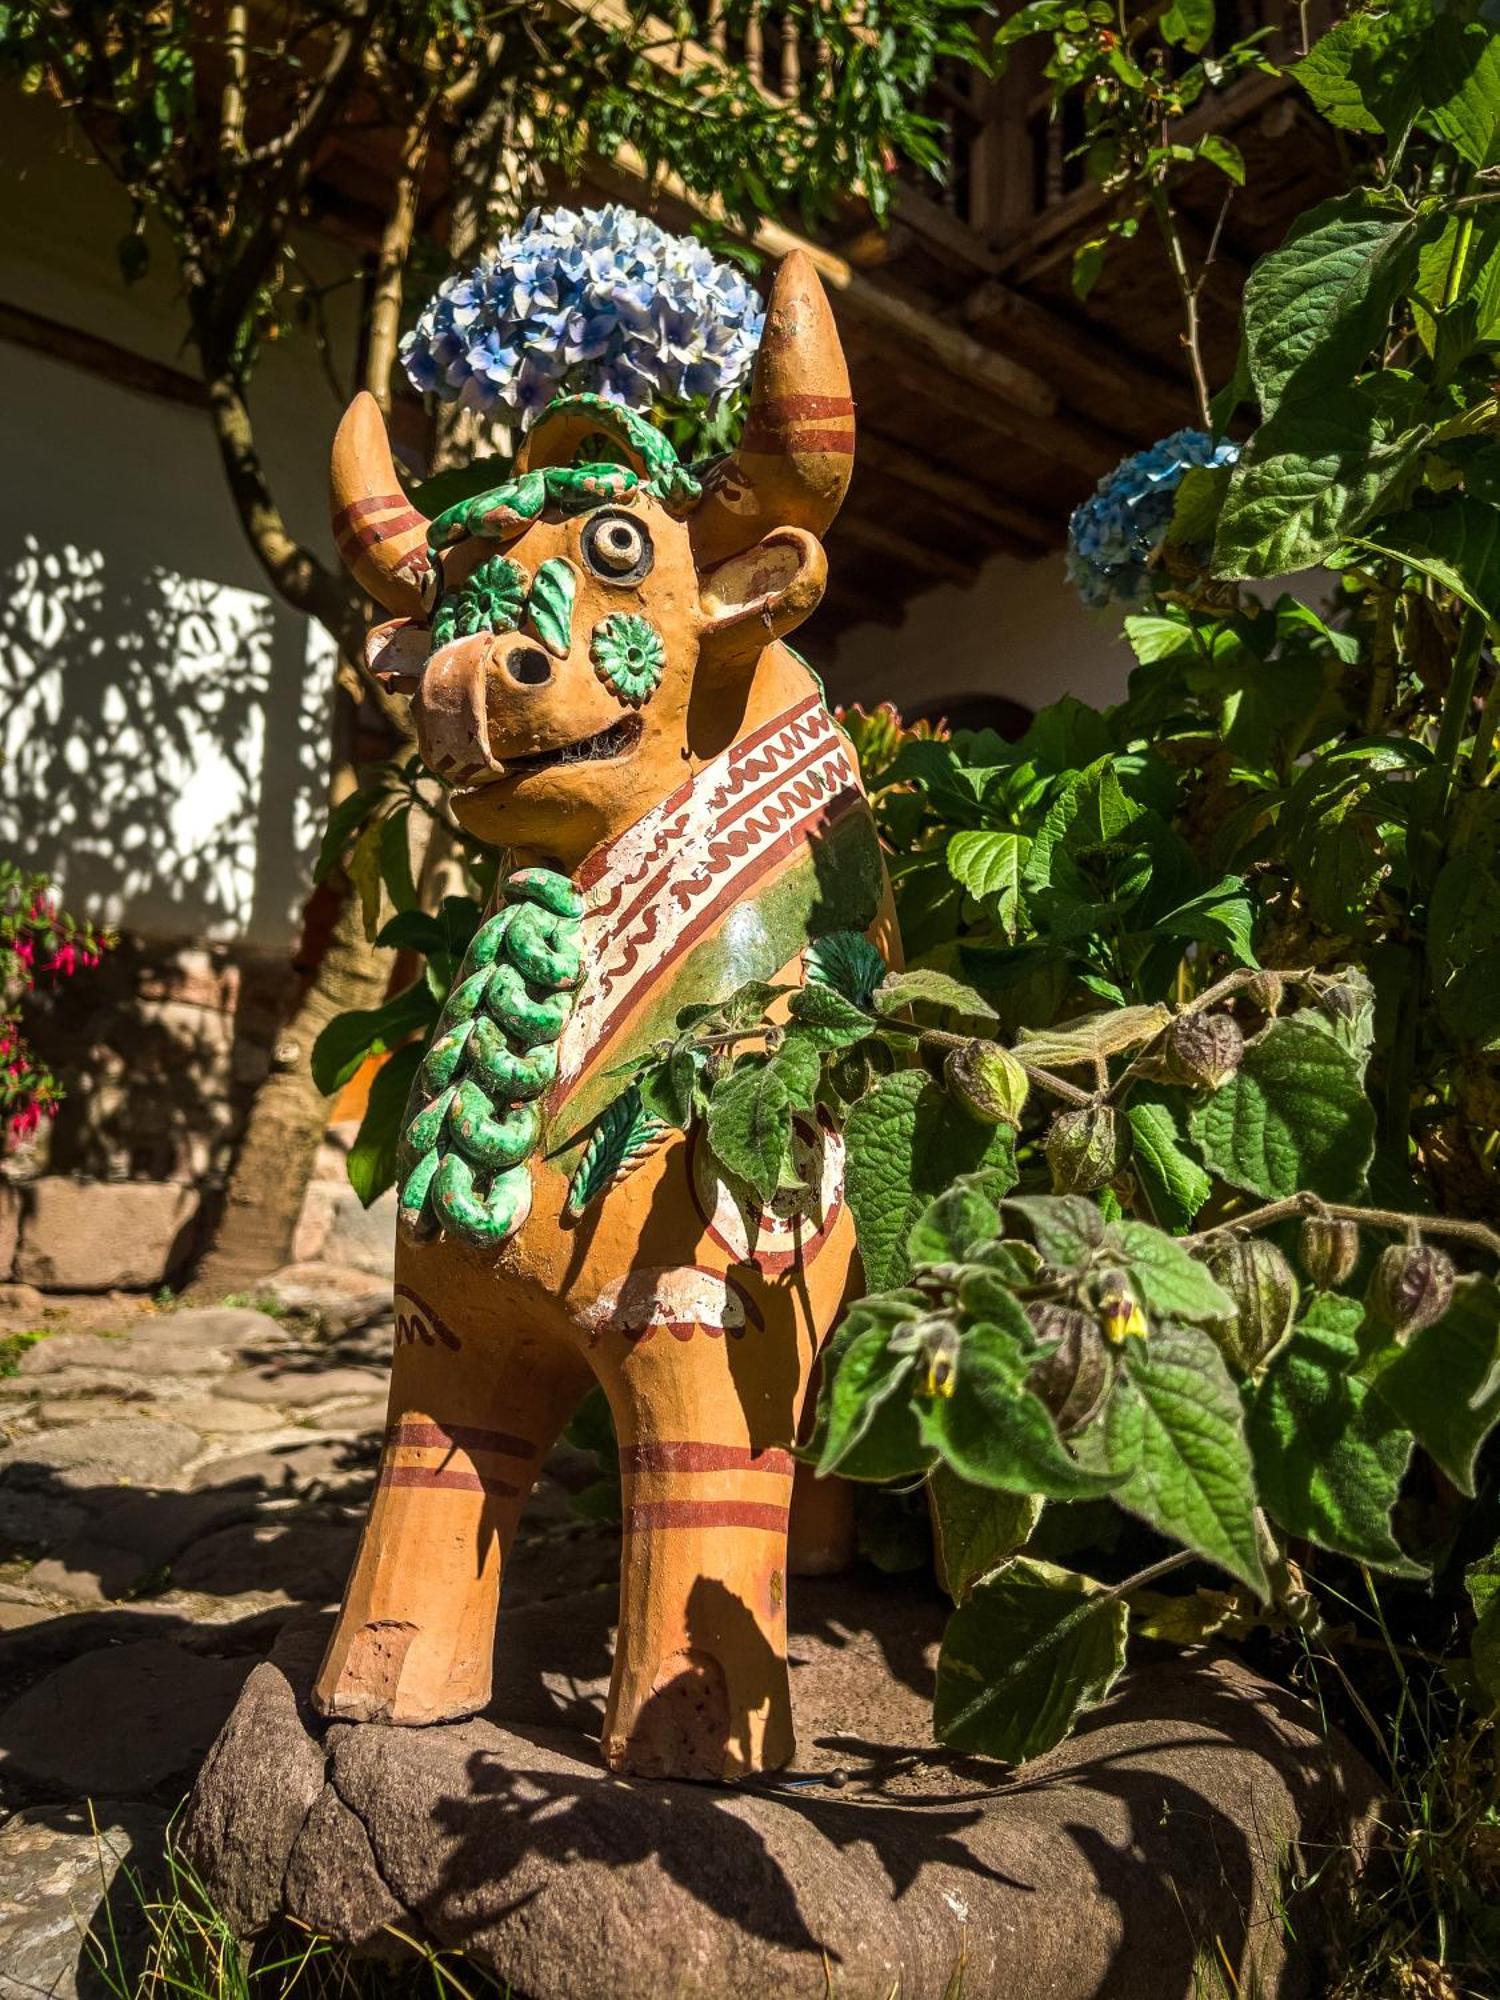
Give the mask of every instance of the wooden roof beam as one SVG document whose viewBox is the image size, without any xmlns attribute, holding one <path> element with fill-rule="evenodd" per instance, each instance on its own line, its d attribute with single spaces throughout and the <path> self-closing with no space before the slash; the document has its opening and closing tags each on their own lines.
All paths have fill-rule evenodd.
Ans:
<svg viewBox="0 0 1500 2000">
<path fill-rule="evenodd" d="M 838 537 L 890 560 L 903 564 L 922 574 L 969 589 L 976 580 L 982 565 L 961 560 L 928 544 L 910 540 L 888 525 L 845 512 L 830 533 L 830 538 Z"/>
<path fill-rule="evenodd" d="M 1122 346 L 1083 329 L 995 279 L 987 279 L 968 294 L 961 311 L 967 325 L 1001 339 L 1024 358 L 1048 357 L 1066 395 L 1083 406 L 1128 413 L 1128 428 L 1160 434 L 1189 419 L 1192 409 L 1191 388 L 1185 371 L 1180 382 L 1155 368 Z"/>
<path fill-rule="evenodd" d="M 941 465 L 895 441 L 872 431 L 867 423 L 859 423 L 856 436 L 856 477 L 860 465 L 924 494 L 968 524 L 993 536 L 996 547 L 1031 558 L 1053 546 L 1054 540 L 1033 512 L 996 498 L 971 477 Z"/>
</svg>

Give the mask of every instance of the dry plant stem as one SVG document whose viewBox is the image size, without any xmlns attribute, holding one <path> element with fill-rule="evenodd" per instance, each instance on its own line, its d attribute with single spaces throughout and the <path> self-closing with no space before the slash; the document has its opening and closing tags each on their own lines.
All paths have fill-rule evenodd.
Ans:
<svg viewBox="0 0 1500 2000">
<path fill-rule="evenodd" d="M 1262 1227 L 1297 1216 L 1326 1215 L 1393 1231 L 1413 1229 L 1427 1235 L 1444 1235 L 1472 1244 L 1500 1258 L 1500 1234 L 1477 1222 L 1427 1216 L 1328 1201 L 1304 1192 L 1224 1220 L 1212 1228 L 1178 1239 L 1184 1246 L 1200 1244 L 1229 1230 Z"/>
<path fill-rule="evenodd" d="M 1150 192 L 1150 205 L 1157 220 L 1180 296 L 1184 318 L 1183 345 L 1187 356 L 1200 426 L 1206 432 L 1212 432 L 1211 395 L 1200 346 L 1199 301 L 1202 284 L 1216 247 L 1223 220 L 1223 209 L 1216 224 L 1208 254 L 1196 280 L 1191 274 L 1171 203 L 1164 188 L 1155 185 Z"/>
</svg>

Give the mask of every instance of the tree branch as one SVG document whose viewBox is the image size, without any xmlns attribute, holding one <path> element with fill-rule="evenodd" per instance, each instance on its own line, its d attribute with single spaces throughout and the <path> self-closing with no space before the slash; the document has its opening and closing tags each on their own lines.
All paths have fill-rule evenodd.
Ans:
<svg viewBox="0 0 1500 2000">
<path fill-rule="evenodd" d="M 432 129 L 432 104 L 428 102 L 403 136 L 391 204 L 379 248 L 370 304 L 364 385 L 388 417 L 391 405 L 391 374 L 396 361 L 403 290 L 403 277 L 414 234 L 422 180 Z"/>
</svg>

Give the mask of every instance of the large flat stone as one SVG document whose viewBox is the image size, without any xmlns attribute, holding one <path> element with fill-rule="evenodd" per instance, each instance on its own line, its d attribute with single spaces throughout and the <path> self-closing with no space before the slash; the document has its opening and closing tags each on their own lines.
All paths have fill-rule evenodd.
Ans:
<svg viewBox="0 0 1500 2000">
<path fill-rule="evenodd" d="M 0 1484 L 28 1491 L 78 1491 L 136 1485 L 169 1486 L 203 1447 L 201 1438 L 185 1426 L 141 1416 L 117 1418 L 21 1438 L 0 1451 Z"/>
<path fill-rule="evenodd" d="M 535 2000 L 614 2000 L 647 1992 L 716 2000 L 769 1991 L 782 2000 L 938 2000 L 959 1990 L 989 2000 L 1190 2000 L 1207 1968 L 1227 1959 L 1238 1991 L 1290 1997 L 1318 1990 L 1319 1911 L 1291 1893 L 1291 1874 L 1323 1871 L 1322 1894 L 1333 1894 L 1331 1857 L 1357 1850 L 1375 1781 L 1347 1745 L 1324 1736 L 1310 1712 L 1233 1661 L 1205 1655 L 1135 1670 L 1069 1742 L 1021 1772 L 933 1750 L 929 1703 L 942 1608 L 923 1596 L 838 1582 L 801 1583 L 794 1600 L 793 1683 L 801 1749 L 794 1771 L 738 1788 L 617 1780 L 602 1769 L 594 1745 L 609 1662 L 609 1592 L 512 1611 L 503 1622 L 497 1699 L 484 1719 L 420 1729 L 318 1724 L 295 1704 L 316 1665 L 322 1632 L 291 1627 L 256 1680 L 254 1729 L 243 1706 L 192 1794 L 185 1829 L 190 1854 L 228 1910 L 267 1914 L 286 1905 L 314 1929 L 367 1948 L 393 1916 Z M 313 1809 L 294 1828 L 284 1795 L 305 1796 L 312 1751 L 328 1760 Z M 225 1851 L 229 1818 L 267 1835 L 253 1857 Z"/>
<path fill-rule="evenodd" d="M 126 1886 L 110 1897 L 111 1909 L 107 1922 L 100 1905 L 127 1857 L 152 1859 L 160 1851 L 166 1819 L 164 1809 L 135 1802 L 112 1804 L 106 1801 L 93 1806 L 94 1826 L 81 1809 L 62 1814 L 48 1807 L 15 1812 L 0 1829 L 0 2000 L 75 2000 L 81 1989 L 96 1995 L 100 1989 L 84 1939 L 90 1928 L 104 1949 L 111 1928 L 128 1957 L 145 1923 L 138 1902 Z"/>
<path fill-rule="evenodd" d="M 257 1496 L 247 1491 L 209 1489 L 205 1491 L 127 1494 L 100 1511 L 83 1532 L 74 1535 L 28 1572 L 27 1581 L 33 1587 L 86 1604 L 124 1597 L 161 1571 L 189 1546 L 253 1515 Z"/>
<path fill-rule="evenodd" d="M 47 1175 L 27 1185 L 14 1277 L 47 1290 L 88 1291 L 151 1289 L 185 1264 L 192 1250 L 200 1197 L 194 1188 L 171 1182 L 88 1182 Z"/>
<path fill-rule="evenodd" d="M 127 1335 L 109 1336 L 92 1333 L 61 1333 L 39 1343 L 22 1357 L 18 1372 L 23 1377 L 42 1377 L 76 1368 L 143 1377 L 216 1374 L 230 1367 L 231 1358 L 225 1346 L 177 1329 L 175 1320 L 150 1321 L 138 1331 Z"/>
<path fill-rule="evenodd" d="M 250 1663 L 204 1657 L 158 1638 L 85 1653 L 47 1675 L 0 1712 L 0 1772 L 47 1797 L 140 1796 L 191 1770 L 213 1742 L 230 1711 Z"/>
</svg>

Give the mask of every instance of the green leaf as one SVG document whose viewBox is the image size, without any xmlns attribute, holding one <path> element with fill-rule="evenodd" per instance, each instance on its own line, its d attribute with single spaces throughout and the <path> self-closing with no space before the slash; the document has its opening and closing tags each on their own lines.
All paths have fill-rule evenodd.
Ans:
<svg viewBox="0 0 1500 2000">
<path fill-rule="evenodd" d="M 388 795 L 385 785 L 369 785 L 360 788 L 345 798 L 332 810 L 314 867 L 314 879 L 322 883 L 335 868 L 342 864 L 345 852 L 356 831 Z"/>
<path fill-rule="evenodd" d="M 1017 1765 L 1046 1751 L 1067 1736 L 1080 1712 L 1104 1700 L 1124 1664 L 1128 1619 L 1125 1604 L 1091 1579 L 1027 1557 L 1019 1557 L 999 1574 L 981 1582 L 948 1622 L 939 1658 L 934 1708 L 934 1734 L 952 1750 L 989 1755 Z"/>
<path fill-rule="evenodd" d="M 1390 1358 L 1365 1371 L 1380 1399 L 1464 1495 L 1475 1494 L 1474 1469 L 1478 1450 L 1500 1417 L 1500 1290 L 1491 1279 L 1460 1278 L 1451 1305 L 1443 1318 L 1414 1336 L 1406 1346 L 1392 1348 Z"/>
<path fill-rule="evenodd" d="M 618 1178 L 632 1170 L 671 1129 L 667 1122 L 646 1112 L 639 1086 L 633 1083 L 609 1104 L 597 1119 L 569 1183 L 567 1214 L 579 1216 Z"/>
<path fill-rule="evenodd" d="M 996 1203 L 975 1182 L 964 1180 L 945 1190 L 927 1207 L 912 1228 L 908 1241 L 908 1259 L 912 1265 L 969 1262 L 977 1251 L 996 1239 L 1001 1223 Z"/>
<path fill-rule="evenodd" d="M 890 1351 L 891 1324 L 882 1320 L 873 1322 L 856 1307 L 851 1313 L 853 1338 L 842 1344 L 826 1380 L 820 1403 L 821 1454 L 817 1463 L 820 1476 L 837 1471 L 845 1478 L 879 1480 L 909 1476 L 927 1469 L 935 1455 L 920 1439 L 916 1417 L 903 1390 L 917 1363 L 914 1353 Z"/>
<path fill-rule="evenodd" d="M 1022 876 L 1031 845 L 1028 837 L 1014 832 L 973 830 L 959 832 L 950 838 L 945 855 L 950 873 L 977 900 L 991 908 L 998 924 L 1010 938 L 1016 936 L 1019 920 Z"/>
<path fill-rule="evenodd" d="M 1455 1038 L 1489 1052 L 1500 1046 L 1500 874 L 1490 861 L 1494 850 L 1485 842 L 1469 842 L 1443 862 L 1433 889 L 1428 918 L 1428 968 L 1440 1020 Z"/>
<path fill-rule="evenodd" d="M 1181 904 L 1156 922 L 1155 928 L 1165 935 L 1200 941 L 1226 953 L 1243 967 L 1259 966 L 1253 947 L 1254 909 L 1242 877 L 1229 875 L 1209 890 Z"/>
<path fill-rule="evenodd" d="M 1318 1298 L 1268 1368 L 1251 1409 L 1249 1431 L 1262 1503 L 1284 1531 L 1371 1565 L 1410 1576 L 1421 1573 L 1396 1544 L 1388 1521 L 1413 1447 L 1412 1437 L 1395 1423 L 1386 1405 L 1350 1370 L 1358 1364 L 1357 1328 L 1364 1313 L 1357 1302 L 1326 1293 Z"/>
<path fill-rule="evenodd" d="M 366 1109 L 346 1162 L 347 1178 L 365 1209 L 395 1183 L 398 1151 L 410 1089 L 425 1050 L 422 1042 L 413 1041 L 394 1051 L 380 1069 L 372 1082 Z"/>
<path fill-rule="evenodd" d="M 1261 258 L 1251 271 L 1244 293 L 1244 321 L 1250 374 L 1265 418 L 1272 418 L 1284 399 L 1306 400 L 1328 389 L 1346 390 L 1384 334 L 1393 305 L 1415 271 L 1419 229 L 1407 212 L 1363 188 L 1322 203 L 1299 217 L 1278 249 Z"/>
<path fill-rule="evenodd" d="M 1246 166 L 1242 151 L 1231 141 L 1219 134 L 1208 134 L 1199 141 L 1196 150 L 1198 157 L 1211 163 L 1236 186 L 1243 187 L 1246 182 Z"/>
<path fill-rule="evenodd" d="M 875 989 L 890 970 L 881 953 L 861 931 L 838 931 L 821 936 L 804 952 L 804 969 L 808 980 L 833 987 L 858 1007 L 868 1007 Z"/>
<path fill-rule="evenodd" d="M 705 1128 L 709 1146 L 724 1169 L 769 1203 L 777 1191 L 790 1138 L 791 1095 L 785 1078 L 771 1061 L 753 1058 L 715 1085 L 709 1100 Z"/>
<path fill-rule="evenodd" d="M 983 1169 L 997 1171 L 1006 1187 L 1015 1183 L 1014 1136 L 1010 1127 L 984 1127 L 969 1117 L 920 1071 L 908 1071 L 881 1078 L 850 1110 L 845 1126 L 847 1196 L 855 1222 L 866 1284 L 871 1290 L 884 1291 L 902 1282 L 907 1272 L 906 1249 L 911 1230 L 929 1203 L 959 1175 Z"/>
<path fill-rule="evenodd" d="M 1061 1270 L 1077 1269 L 1105 1242 L 1105 1220 L 1094 1202 L 1081 1195 L 1008 1197 L 1003 1206 L 1020 1214 L 1031 1227 L 1037 1248 L 1047 1263 Z"/>
<path fill-rule="evenodd" d="M 1453 592 L 1493 623 L 1500 622 L 1500 509 L 1478 499 L 1455 495 L 1434 506 L 1414 508 L 1390 520 L 1377 523 L 1352 539 L 1358 547 L 1388 555 L 1428 576 L 1442 588 Z"/>
<path fill-rule="evenodd" d="M 418 980 L 374 1010 L 353 1010 L 335 1017 L 317 1038 L 311 1056 L 311 1074 L 318 1091 L 329 1097 L 350 1080 L 368 1056 L 384 1054 L 418 1034 L 424 1038 L 438 1016 L 438 1007 L 424 981 Z"/>
<path fill-rule="evenodd" d="M 416 907 L 418 899 L 411 872 L 410 853 L 410 832 L 411 808 L 407 805 L 390 814 L 379 823 L 379 860 L 380 876 L 395 911 L 411 911 Z"/>
<path fill-rule="evenodd" d="M 1187 1230 L 1212 1191 L 1211 1178 L 1183 1148 L 1177 1122 L 1166 1102 L 1134 1096 L 1127 1112 L 1133 1135 L 1132 1164 L 1158 1222 L 1164 1228 L 1179 1232 Z"/>
<path fill-rule="evenodd" d="M 1214 574 L 1231 578 L 1267 578 L 1290 574 L 1319 563 L 1362 527 L 1411 466 L 1428 435 L 1426 425 L 1397 426 L 1381 402 L 1362 386 L 1327 389 L 1308 399 L 1288 402 L 1258 428 L 1235 467 L 1218 523 L 1213 560 Z"/>
<path fill-rule="evenodd" d="M 1010 1558 L 1025 1544 L 1040 1518 L 1043 1502 L 1039 1497 L 972 1486 L 939 1461 L 927 1475 L 934 1534 L 934 1550 L 941 1587 L 961 1604 L 977 1582 Z"/>
<path fill-rule="evenodd" d="M 1156 1004 L 1114 1008 L 1080 1017 L 1054 1029 L 1023 1030 L 1015 1052 L 1024 1060 L 1044 1068 L 1065 1068 L 1094 1062 L 1144 1046 L 1160 1034 L 1172 1018 L 1166 1005 Z"/>
<path fill-rule="evenodd" d="M 820 983 L 810 983 L 793 994 L 789 1004 L 790 1015 L 804 1031 L 828 1048 L 847 1048 L 863 1040 L 874 1031 L 875 1024 L 869 1016 L 833 986 Z"/>
<path fill-rule="evenodd" d="M 927 1396 L 916 1383 L 918 1420 L 924 1442 L 936 1448 L 956 1474 L 976 1485 L 1064 1500 L 1099 1495 L 1118 1485 L 1113 1468 L 1086 1471 L 1066 1452 L 1047 1407 L 1024 1385 L 1033 1360 L 1030 1326 L 1018 1301 L 1006 1300 L 1006 1323 L 985 1320 L 970 1327 L 960 1341 L 952 1376 L 941 1392 Z"/>
<path fill-rule="evenodd" d="M 1306 1189 L 1330 1199 L 1347 1199 L 1361 1189 L 1374 1149 L 1374 1113 L 1362 1086 L 1359 1063 L 1328 1033 L 1300 1015 L 1274 1021 L 1247 1045 L 1241 1067 L 1225 1085 L 1189 1112 L 1190 1131 L 1208 1168 L 1229 1184 L 1268 1199 L 1280 1199 Z"/>
<path fill-rule="evenodd" d="M 367 941 L 373 943 L 381 927 L 383 830 L 381 821 L 372 820 L 364 825 L 345 860 L 345 869 L 349 882 L 359 898 L 363 931 Z"/>
<path fill-rule="evenodd" d="M 1488 19 L 1462 21 L 1452 13 L 1439 17 L 1422 43 L 1420 77 L 1423 123 L 1454 147 L 1460 156 L 1479 169 L 1500 163 L 1500 36 Z"/>
<path fill-rule="evenodd" d="M 567 658 L 572 642 L 572 616 L 578 581 L 577 572 L 567 559 L 555 556 L 539 565 L 532 582 L 526 608 L 526 617 L 547 651 L 558 659 Z"/>
<path fill-rule="evenodd" d="M 1110 1253 L 1125 1273 L 1135 1294 L 1156 1318 L 1200 1325 L 1233 1319 L 1235 1312 L 1234 1301 L 1207 1269 L 1176 1242 L 1146 1223 L 1127 1221 L 1115 1225 L 1110 1236 Z"/>
<path fill-rule="evenodd" d="M 1101 1418 L 1079 1435 L 1078 1448 L 1086 1462 L 1125 1477 L 1112 1496 L 1124 1508 L 1265 1595 L 1267 1587 L 1255 1529 L 1255 1486 L 1239 1396 L 1213 1338 L 1197 1329 L 1163 1325 L 1144 1340 L 1129 1337 L 1122 1345 L 1124 1368 Z"/>
<path fill-rule="evenodd" d="M 1395 47 L 1410 30 L 1410 8 L 1404 21 L 1401 8 L 1356 13 L 1325 32 L 1301 61 L 1290 66 L 1290 73 L 1306 91 L 1323 118 L 1343 129 L 1375 134 L 1385 131 L 1393 136 L 1405 119 L 1407 97 L 1394 56 Z"/>
<path fill-rule="evenodd" d="M 906 1007 L 931 1007 L 955 1013 L 982 1026 L 998 1026 L 998 1016 L 992 1006 L 974 989 L 949 975 L 930 968 L 918 968 L 909 971 L 889 974 L 875 991 L 872 1004 L 880 1015 L 889 1016 Z"/>
<path fill-rule="evenodd" d="M 1212 0 L 1173 0 L 1159 21 L 1160 32 L 1167 42 L 1186 47 L 1192 54 L 1201 51 L 1213 35 L 1215 24 L 1215 8 Z"/>
</svg>

